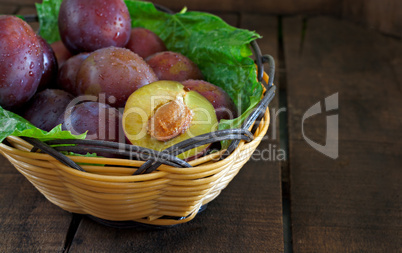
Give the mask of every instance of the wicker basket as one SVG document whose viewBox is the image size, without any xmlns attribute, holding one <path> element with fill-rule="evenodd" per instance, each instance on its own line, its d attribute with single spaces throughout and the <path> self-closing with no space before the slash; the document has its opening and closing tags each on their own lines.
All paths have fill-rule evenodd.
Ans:
<svg viewBox="0 0 402 253">
<path fill-rule="evenodd" d="M 202 207 L 217 197 L 250 158 L 266 133 L 270 122 L 270 116 L 267 104 L 272 100 L 274 85 L 269 90 L 271 95 L 268 99 L 267 90 L 260 106 L 264 109 L 260 118 L 256 110 L 250 117 L 253 121 L 247 128 L 254 132 L 252 140 L 248 142 L 239 137 L 237 142 L 232 140 L 235 147 L 226 158 L 229 150 L 224 150 L 204 156 L 189 162 L 190 168 L 183 168 L 162 164 L 155 170 L 148 174 L 132 175 L 148 162 L 128 159 L 73 156 L 64 156 L 76 164 L 80 164 L 81 171 L 68 165 L 62 160 L 50 153 L 43 153 L 32 145 L 36 143 L 31 140 L 13 136 L 9 136 L 0 146 L 0 151 L 15 167 L 22 174 L 51 202 L 65 210 L 74 213 L 91 215 L 101 220 L 110 221 L 119 221 L 166 226 L 188 222 L 193 219 Z M 258 128 L 254 123 L 258 121 Z"/>
<path fill-rule="evenodd" d="M 257 44 L 254 40 L 251 44 L 256 55 L 257 75 L 260 82 L 265 81 L 267 88 L 264 92 L 264 96 L 254 111 L 244 123 L 241 129 L 229 130 L 229 135 L 222 133 L 219 138 L 207 138 L 203 143 L 211 143 L 221 140 L 229 139 L 233 140 L 228 149 L 213 153 L 188 162 L 178 163 L 173 150 L 168 151 L 169 157 L 160 157 L 150 156 L 148 160 L 137 160 L 118 158 L 109 158 L 74 156 L 65 156 L 50 146 L 37 140 L 10 136 L 0 144 L 0 151 L 15 167 L 22 174 L 52 203 L 69 212 L 88 215 L 106 224 L 147 224 L 161 226 L 168 226 L 187 222 L 193 219 L 203 207 L 218 196 L 250 158 L 266 133 L 269 125 L 270 119 L 268 105 L 274 96 L 275 88 L 273 81 L 275 67 L 273 58 L 268 55 L 262 56 Z M 263 62 L 268 62 L 270 67 L 268 75 L 264 72 Z M 200 143 L 195 145 L 204 145 Z M 174 166 L 178 164 L 183 166 Z"/>
<path fill-rule="evenodd" d="M 189 168 L 179 168 L 166 165 L 161 165 L 158 170 L 148 174 L 140 175 L 132 175 L 136 167 L 140 166 L 145 162 L 136 160 L 70 156 L 72 160 L 77 163 L 108 164 L 108 166 L 80 165 L 86 172 L 79 171 L 65 165 L 48 154 L 34 152 L 30 152 L 32 145 L 17 137 L 8 137 L 9 146 L 1 142 L 0 147 L 1 152 L 15 167 L 22 174 L 51 202 L 65 210 L 75 213 L 91 215 L 102 219 L 114 221 L 133 221 L 146 224 L 163 225 L 170 225 L 187 222 L 194 218 L 201 206 L 206 204 L 215 199 L 234 177 L 248 160 L 267 131 L 269 123 L 269 113 L 267 109 L 263 120 L 256 131 L 254 140 L 248 143 L 241 142 L 231 155 L 224 159 L 217 161 L 223 151 L 206 156 L 189 162 L 193 167 Z"/>
</svg>

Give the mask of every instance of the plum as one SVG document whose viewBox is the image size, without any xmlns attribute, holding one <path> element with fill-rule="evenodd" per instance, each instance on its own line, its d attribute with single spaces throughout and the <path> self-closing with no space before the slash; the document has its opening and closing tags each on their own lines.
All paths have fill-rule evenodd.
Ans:
<svg viewBox="0 0 402 253">
<path fill-rule="evenodd" d="M 82 63 L 77 76 L 77 88 L 80 95 L 92 95 L 99 96 L 104 95 L 107 103 L 117 108 L 124 107 L 127 99 L 134 91 L 143 86 L 158 80 L 154 72 L 142 58 L 128 49 L 113 47 L 108 47 L 97 50 L 89 55 Z"/>
<path fill-rule="evenodd" d="M 219 122 L 222 119 L 232 119 L 236 118 L 238 114 L 235 105 L 229 95 L 221 88 L 213 84 L 203 80 L 195 80 L 191 79 L 183 82 L 182 83 L 185 87 L 191 90 L 198 92 L 210 101 L 214 108 Z"/>
<path fill-rule="evenodd" d="M 26 22 L 19 18 L 14 16 L 4 15 L 0 17 L 0 105 L 8 109 L 19 107 L 29 100 L 33 96 L 37 89 L 42 76 L 43 66 L 43 52 L 38 39 L 35 33 L 32 29 Z"/>
<path fill-rule="evenodd" d="M 138 27 L 131 29 L 130 39 L 125 47 L 136 53 L 140 56 L 145 59 L 147 57 L 151 55 L 159 52 L 166 51 L 167 49 L 164 43 L 160 37 L 150 30 L 145 28 Z"/>
<path fill-rule="evenodd" d="M 64 90 L 72 94 L 77 96 L 79 92 L 78 93 L 77 86 L 77 75 L 83 61 L 88 57 L 90 53 L 81 53 L 71 57 L 67 60 L 65 62 L 61 67 L 59 70 L 57 81 L 57 85 L 59 88 Z"/>
<path fill-rule="evenodd" d="M 72 55 L 68 49 L 66 48 L 61 40 L 60 40 L 50 44 L 50 45 L 54 52 L 58 65 L 59 69 L 62 66 L 65 61 L 71 57 L 72 57 Z"/>
<path fill-rule="evenodd" d="M 55 87 L 58 71 L 58 65 L 55 54 L 52 48 L 51 47 L 41 36 L 37 35 L 41 46 L 43 51 L 43 70 L 41 79 L 38 87 L 38 91 L 41 91 L 47 88 L 50 88 Z"/>
<path fill-rule="evenodd" d="M 49 131 L 55 127 L 58 123 L 59 117 L 63 114 L 66 109 L 67 105 L 73 100 L 74 96 L 66 91 L 55 89 L 46 89 L 42 91 L 35 94 L 28 104 L 22 116 L 29 121 L 34 125 L 42 130 Z"/>
<path fill-rule="evenodd" d="M 87 101 L 68 107 L 63 115 L 59 118 L 59 122 L 62 122 L 62 129 L 70 131 L 74 134 L 81 134 L 87 132 L 86 139 L 119 142 L 120 139 L 125 140 L 121 122 L 121 113 L 116 109 L 106 104 L 92 101 Z"/>
<path fill-rule="evenodd" d="M 124 110 L 123 117 L 123 127 L 126 137 L 132 144 L 156 150 L 161 151 L 175 144 L 190 138 L 203 134 L 211 132 L 217 129 L 217 118 L 212 104 L 204 97 L 197 92 L 186 89 L 181 83 L 174 81 L 161 80 L 142 87 L 137 90 L 129 97 Z M 185 159 L 196 156 L 204 151 L 210 145 L 204 145 L 185 152 L 178 157 Z"/>
<path fill-rule="evenodd" d="M 58 19 L 58 23 L 61 39 L 70 52 L 74 54 L 82 52 L 91 52 L 101 48 L 112 46 L 123 47 L 127 44 L 130 36 L 131 26 L 131 19 L 126 5 L 123 0 L 105 0 L 101 1 L 95 0 L 88 0 L 84 1 L 78 0 L 64 0 L 61 4 Z"/>
<path fill-rule="evenodd" d="M 179 53 L 170 51 L 164 51 L 152 55 L 146 58 L 146 62 L 150 65 L 159 79 L 160 80 L 169 80 L 181 82 L 190 79 L 203 79 L 203 76 L 198 66 L 187 57 Z"/>
</svg>

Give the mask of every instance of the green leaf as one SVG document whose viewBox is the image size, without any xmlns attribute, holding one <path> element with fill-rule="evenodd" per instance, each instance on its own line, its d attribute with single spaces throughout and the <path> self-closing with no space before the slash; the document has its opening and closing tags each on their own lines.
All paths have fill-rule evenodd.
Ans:
<svg viewBox="0 0 402 253">
<path fill-rule="evenodd" d="M 23 15 L 14 15 L 17 17 L 25 21 L 25 19 Z"/>
<path fill-rule="evenodd" d="M 11 135 L 18 136 L 33 137 L 43 141 L 55 139 L 85 139 L 86 133 L 79 135 L 74 135 L 67 131 L 61 131 L 61 125 L 57 126 L 48 132 L 42 130 L 34 126 L 29 122 L 20 116 L 16 114 L 6 110 L 0 107 L 0 142 L 2 142 L 6 137 Z"/>
<path fill-rule="evenodd" d="M 38 16 L 40 27 L 39 33 L 48 43 L 52 43 L 61 39 L 60 38 L 58 27 L 58 15 L 60 7 L 62 0 L 43 0 L 41 4 L 37 3 L 35 4 Z"/>
</svg>

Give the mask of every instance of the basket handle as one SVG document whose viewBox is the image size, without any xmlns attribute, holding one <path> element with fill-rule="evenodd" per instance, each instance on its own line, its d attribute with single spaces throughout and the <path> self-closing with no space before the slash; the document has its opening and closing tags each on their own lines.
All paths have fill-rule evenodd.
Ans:
<svg viewBox="0 0 402 253">
<path fill-rule="evenodd" d="M 31 152 L 36 152 L 38 149 L 45 153 L 46 153 L 55 158 L 64 164 L 73 168 L 80 171 L 84 171 L 81 167 L 69 158 L 63 154 L 57 151 L 45 143 L 37 139 L 29 137 L 20 137 L 23 139 L 32 145 L 33 145 Z"/>
<path fill-rule="evenodd" d="M 275 95 L 276 88 L 273 84 L 275 73 L 275 63 L 274 58 L 270 55 L 262 55 L 259 47 L 255 40 L 250 43 L 252 47 L 256 56 L 257 72 L 257 79 L 261 84 L 263 80 L 264 68 L 264 63 L 268 63 L 269 65 L 268 75 L 269 77 L 266 89 L 265 95 L 242 124 L 241 129 L 248 129 L 254 124 L 252 132 L 256 130 L 269 104 L 272 100 Z M 240 140 L 234 140 L 229 146 L 226 153 L 222 156 L 222 160 L 223 159 L 230 155 L 240 143 Z"/>
<path fill-rule="evenodd" d="M 252 133 L 246 129 L 228 129 L 216 131 L 201 135 L 188 139 L 170 147 L 162 152 L 138 146 L 113 142 L 108 141 L 94 140 L 67 139 L 51 140 L 44 142 L 34 138 L 26 137 L 20 137 L 35 147 L 30 152 L 35 152 L 39 150 L 50 155 L 66 165 L 74 169 L 85 172 L 85 170 L 68 157 L 59 151 L 65 151 L 74 152 L 83 151 L 91 153 L 102 152 L 135 158 L 139 160 L 146 161 L 139 169 L 135 171 L 133 175 L 144 173 L 149 173 L 157 169 L 162 164 L 184 168 L 192 166 L 185 161 L 176 156 L 188 150 L 210 143 L 217 142 L 224 140 L 239 140 L 252 141 L 254 137 Z M 61 144 L 63 146 L 56 146 Z M 51 146 L 56 145 L 55 148 Z"/>
<path fill-rule="evenodd" d="M 225 130 L 220 130 L 208 133 L 201 135 L 185 140 L 170 147 L 161 152 L 170 154 L 175 157 L 180 154 L 191 149 L 207 144 L 221 141 L 226 140 L 244 140 L 247 142 L 254 140 L 254 135 L 247 129 L 227 129 Z M 135 171 L 133 175 L 144 173 L 144 174 L 149 173 L 157 169 L 161 164 L 160 162 L 147 161 L 136 171 Z"/>
<path fill-rule="evenodd" d="M 257 72 L 257 78 L 260 83 L 263 79 L 264 69 L 263 63 L 268 63 L 269 65 L 267 89 L 264 96 L 247 118 L 239 129 L 230 129 L 226 130 L 224 138 L 220 139 L 217 138 L 213 139 L 215 137 L 220 134 L 218 130 L 207 134 L 189 139 L 175 145 L 163 151 L 176 156 L 177 155 L 188 150 L 204 144 L 211 143 L 222 140 L 233 140 L 226 151 L 221 157 L 221 160 L 229 156 L 236 148 L 239 144 L 241 140 L 252 141 L 242 137 L 250 134 L 253 136 L 249 129 L 254 122 L 252 133 L 256 130 L 269 104 L 275 95 L 276 88 L 273 83 L 275 72 L 275 63 L 274 58 L 270 55 L 266 55 L 262 56 L 260 49 L 256 41 L 252 41 L 251 45 L 256 56 Z M 150 161 L 145 162 L 134 174 L 149 173 L 157 169 L 161 164 L 161 163 Z M 198 138 L 203 141 L 193 140 Z M 203 137 L 212 139 L 202 139 Z"/>
<path fill-rule="evenodd" d="M 67 139 L 61 139 L 57 140 L 51 140 L 46 142 L 45 145 L 58 145 L 63 144 L 63 146 L 48 147 L 52 149 L 57 152 L 61 151 L 78 152 L 83 152 L 96 153 L 100 152 L 105 153 L 118 155 L 124 157 L 135 158 L 142 161 L 146 160 L 154 162 L 158 162 L 172 166 L 179 167 L 192 167 L 187 162 L 170 154 L 138 146 L 114 142 L 108 141 L 97 140 L 93 140 Z"/>
</svg>

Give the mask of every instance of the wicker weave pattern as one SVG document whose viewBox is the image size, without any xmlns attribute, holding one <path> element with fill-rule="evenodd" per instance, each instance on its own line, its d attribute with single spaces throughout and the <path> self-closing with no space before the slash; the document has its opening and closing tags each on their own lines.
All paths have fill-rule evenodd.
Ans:
<svg viewBox="0 0 402 253">
<path fill-rule="evenodd" d="M 47 154 L 30 152 L 32 146 L 18 137 L 8 137 L 7 141 L 12 145 L 0 144 L 0 151 L 15 167 L 22 174 L 51 202 L 69 212 L 92 215 L 102 219 L 117 221 L 131 220 L 147 224 L 164 225 L 171 225 L 186 222 L 194 218 L 200 207 L 216 198 L 234 177 L 248 160 L 267 131 L 269 124 L 269 111 L 268 108 L 255 134 L 255 139 L 249 143 L 242 142 L 230 156 L 222 160 L 217 160 L 222 152 L 215 153 L 190 162 L 193 168 L 179 168 L 163 165 L 150 174 L 136 175 L 131 175 L 136 169 L 131 166 L 139 167 L 144 163 L 136 160 L 69 156 L 73 161 L 80 163 L 83 169 L 88 172 L 83 172 L 70 168 Z"/>
</svg>

